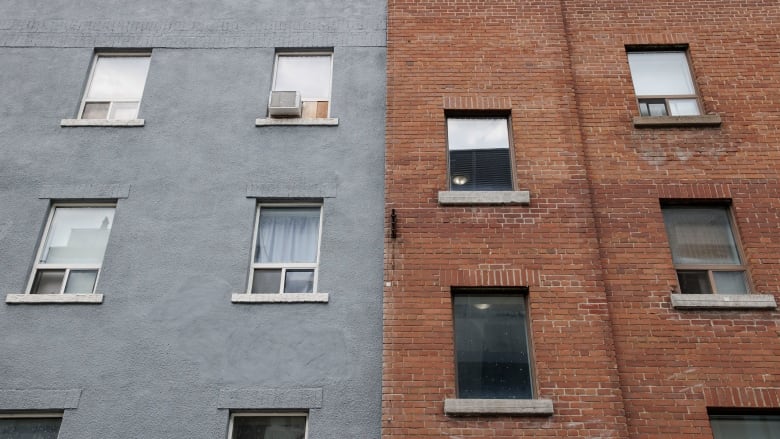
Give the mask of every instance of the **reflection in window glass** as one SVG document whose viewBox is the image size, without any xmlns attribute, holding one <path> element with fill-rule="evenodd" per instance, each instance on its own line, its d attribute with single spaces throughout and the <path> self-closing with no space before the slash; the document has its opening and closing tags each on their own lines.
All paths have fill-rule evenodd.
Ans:
<svg viewBox="0 0 780 439">
<path fill-rule="evenodd" d="M 454 191 L 469 190 L 497 191 L 512 190 L 512 178 L 509 142 L 508 122 L 506 118 L 451 118 L 447 118 L 450 182 L 450 189 Z"/>
<path fill-rule="evenodd" d="M 9 439 L 57 439 L 61 421 L 61 417 L 43 417 L 39 418 L 29 417 L 0 417 L 0 438 Z"/>
<path fill-rule="evenodd" d="M 476 292 L 472 293 L 457 293 L 453 296 L 455 343 L 457 366 L 458 398 L 480 398 L 525 399 L 532 398 L 532 390 L 528 340 L 526 331 L 527 323 L 525 297 L 521 295 L 495 295 L 487 293 Z"/>
<path fill-rule="evenodd" d="M 305 439 L 306 433 L 306 416 L 236 416 L 232 417 L 232 431 L 230 439 Z"/>
<path fill-rule="evenodd" d="M 721 414 L 719 415 L 710 415 L 711 425 L 714 439 L 775 439 L 780 438 L 780 415 Z"/>
</svg>

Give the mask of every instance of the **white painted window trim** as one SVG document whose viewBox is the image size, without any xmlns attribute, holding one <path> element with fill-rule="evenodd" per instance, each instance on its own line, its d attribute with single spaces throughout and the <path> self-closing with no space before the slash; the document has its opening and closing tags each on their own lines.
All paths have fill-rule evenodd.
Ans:
<svg viewBox="0 0 780 439">
<path fill-rule="evenodd" d="M 230 413 L 227 439 L 232 439 L 233 435 L 234 421 L 235 417 L 278 417 L 282 416 L 301 417 L 305 418 L 305 434 L 304 439 L 308 439 L 309 435 L 309 416 L 307 412 L 262 412 L 240 411 Z"/>
<path fill-rule="evenodd" d="M 554 414 L 553 400 L 547 399 L 471 399 L 455 398 L 453 399 L 445 399 L 444 407 L 445 415 L 452 416 L 472 416 L 495 415 L 541 416 L 550 416 Z"/>
<path fill-rule="evenodd" d="M 327 301 L 327 293 L 324 297 L 318 291 L 319 268 L 324 212 L 323 203 L 258 203 L 255 212 L 254 228 L 251 245 L 250 268 L 247 283 L 246 296 L 260 296 L 249 301 L 240 294 L 233 295 L 232 302 L 302 302 L 307 301 L 318 302 Z M 277 207 L 300 208 L 315 207 L 319 208 L 319 223 L 318 228 L 316 261 L 312 263 L 255 263 L 255 254 L 257 247 L 257 237 L 259 230 L 260 211 L 264 207 Z M 313 293 L 283 293 L 286 270 L 297 269 L 314 269 Z M 254 270 L 259 269 L 278 269 L 282 269 L 282 274 L 279 289 L 277 293 L 262 294 L 252 293 Z M 289 299 L 272 300 L 270 296 L 285 296 L 290 295 Z M 311 300 L 295 299 L 300 295 L 311 295 Z"/>
<path fill-rule="evenodd" d="M 104 295 L 95 293 L 102 270 L 102 260 L 100 264 L 49 264 L 40 262 L 49 234 L 56 210 L 60 208 L 87 208 L 91 207 L 112 208 L 116 211 L 116 203 L 53 203 L 50 209 L 45 227 L 40 238 L 40 242 L 35 256 L 35 260 L 30 274 L 24 294 L 7 294 L 5 303 L 102 303 Z M 31 291 L 37 271 L 47 269 L 67 270 L 58 294 L 33 294 Z M 86 294 L 65 294 L 64 291 L 70 270 L 89 269 L 98 271 L 92 293 Z"/>
<path fill-rule="evenodd" d="M 146 57 L 151 59 L 152 51 L 126 52 L 118 52 L 114 51 L 98 52 L 94 54 L 90 68 L 88 80 L 84 88 L 76 120 L 85 122 L 76 123 L 73 119 L 63 119 L 60 125 L 64 127 L 85 126 L 120 126 L 124 127 L 139 126 L 143 126 L 144 120 L 137 118 L 137 113 L 140 112 L 140 106 L 142 101 L 142 97 L 138 99 L 138 110 L 134 119 L 107 119 L 111 112 L 111 108 L 115 103 L 126 102 L 136 102 L 135 100 L 117 99 L 109 101 L 109 109 L 106 119 L 86 119 L 82 118 L 85 105 L 88 103 L 87 96 L 91 86 L 99 58 L 104 57 Z M 142 96 L 148 78 L 148 73 L 144 80 L 144 88 L 141 92 Z"/>
</svg>

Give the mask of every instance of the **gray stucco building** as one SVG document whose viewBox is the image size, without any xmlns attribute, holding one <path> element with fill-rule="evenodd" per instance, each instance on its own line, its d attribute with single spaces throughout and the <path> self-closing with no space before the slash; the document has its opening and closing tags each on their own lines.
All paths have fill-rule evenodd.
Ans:
<svg viewBox="0 0 780 439">
<path fill-rule="evenodd" d="M 0 3 L 0 289 L 0 431 L 1 437 L 78 439 L 97 438 L 376 438 L 380 437 L 385 73 L 385 2 L 377 0 L 331 1 L 130 2 L 10 0 Z"/>
</svg>

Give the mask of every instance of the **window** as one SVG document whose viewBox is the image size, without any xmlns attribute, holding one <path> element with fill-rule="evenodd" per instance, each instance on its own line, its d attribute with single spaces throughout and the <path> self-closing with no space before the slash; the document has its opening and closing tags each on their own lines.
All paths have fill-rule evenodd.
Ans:
<svg viewBox="0 0 780 439">
<path fill-rule="evenodd" d="M 749 290 L 745 272 L 736 237 L 733 231 L 730 212 L 727 206 L 667 206 L 663 207 L 663 216 L 681 293 L 686 294 L 747 294 Z"/>
<path fill-rule="evenodd" d="M 780 438 L 780 415 L 774 414 L 710 414 L 710 420 L 714 439 L 773 439 Z"/>
<path fill-rule="evenodd" d="M 289 414 L 272 414 L 249 413 L 245 414 L 235 414 L 231 415 L 228 437 L 230 439 L 305 439 L 307 436 L 307 419 L 306 415 L 293 413 Z"/>
<path fill-rule="evenodd" d="M 317 274 L 321 220 L 321 206 L 299 206 L 261 205 L 258 207 L 252 259 L 252 273 L 250 277 L 248 291 L 253 294 L 274 293 L 312 293 L 317 291 Z"/>
<path fill-rule="evenodd" d="M 685 51 L 650 51 L 646 52 L 628 52 L 629 65 L 641 116 L 695 116 L 701 114 L 699 103 Z"/>
<path fill-rule="evenodd" d="M 332 62 L 332 54 L 314 53 L 278 53 L 276 57 L 276 63 L 272 91 L 294 91 L 299 93 L 302 101 L 302 118 L 308 119 L 319 118 L 328 118 L 330 113 Z"/>
<path fill-rule="evenodd" d="M 450 189 L 454 191 L 509 191 L 513 190 L 508 122 L 506 117 L 495 118 L 489 117 L 447 117 L 447 129 L 449 156 L 449 167 Z"/>
<path fill-rule="evenodd" d="M 500 399 L 529 399 L 533 396 L 527 332 L 528 319 L 526 311 L 525 294 L 496 294 L 489 291 L 467 290 L 453 293 L 455 345 L 457 368 L 457 386 L 458 398 Z"/>
<path fill-rule="evenodd" d="M 20 414 L 8 415 L 0 414 L 0 438 L 17 439 L 57 439 L 61 422 L 61 414 Z"/>
<path fill-rule="evenodd" d="M 42 243 L 38 253 L 28 288 L 29 294 L 90 294 L 94 292 L 114 217 L 114 206 L 59 206 L 55 205 L 51 212 Z"/>
<path fill-rule="evenodd" d="M 89 80 L 84 95 L 79 114 L 80 119 L 130 120 L 137 118 L 150 62 L 150 54 L 125 54 L 121 55 L 103 54 L 96 54 Z"/>
</svg>

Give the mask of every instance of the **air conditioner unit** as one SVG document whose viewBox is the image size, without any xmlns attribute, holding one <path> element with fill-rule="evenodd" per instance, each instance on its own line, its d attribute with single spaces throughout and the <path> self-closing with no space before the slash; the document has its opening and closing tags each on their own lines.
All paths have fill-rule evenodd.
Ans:
<svg viewBox="0 0 780 439">
<path fill-rule="evenodd" d="M 300 93 L 296 91 L 271 91 L 269 101 L 269 116 L 274 117 L 301 117 L 302 113 L 302 106 Z"/>
</svg>

